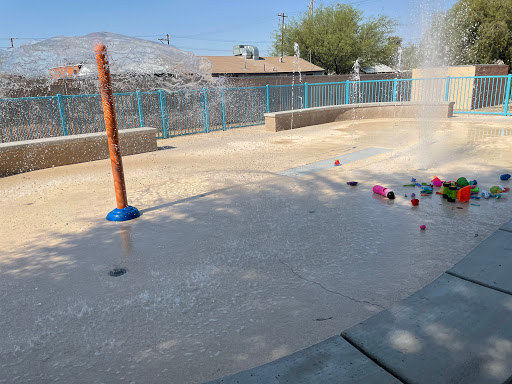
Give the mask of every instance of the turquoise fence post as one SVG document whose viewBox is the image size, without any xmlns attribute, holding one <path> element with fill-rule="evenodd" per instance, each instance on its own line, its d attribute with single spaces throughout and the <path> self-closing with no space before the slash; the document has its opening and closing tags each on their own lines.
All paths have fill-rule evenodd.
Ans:
<svg viewBox="0 0 512 384">
<path fill-rule="evenodd" d="M 266 86 L 266 113 L 270 113 L 270 91 L 268 83 Z"/>
<path fill-rule="evenodd" d="M 397 79 L 396 77 L 393 81 L 393 92 L 392 101 L 395 102 L 396 102 L 397 85 Z"/>
<path fill-rule="evenodd" d="M 227 129 L 226 124 L 226 116 L 225 109 L 224 88 L 222 88 L 221 91 L 221 106 L 222 124 L 224 132 Z"/>
<path fill-rule="evenodd" d="M 162 126 L 162 137 L 164 138 L 168 138 L 168 124 L 166 106 L 165 95 L 165 91 L 163 90 L 159 90 L 158 92 L 159 98 L 159 102 L 161 118 Z"/>
<path fill-rule="evenodd" d="M 309 83 L 305 82 L 305 97 L 304 108 L 308 108 L 309 100 L 309 89 L 308 84 Z"/>
<path fill-rule="evenodd" d="M 140 127 L 145 127 L 145 122 L 143 110 L 143 105 L 142 100 L 141 93 L 138 89 L 136 92 L 137 103 L 138 107 L 139 121 Z"/>
<path fill-rule="evenodd" d="M 63 99 L 61 94 L 57 94 L 58 107 L 60 116 L 61 122 L 62 131 L 64 136 L 67 136 L 68 134 L 67 124 L 65 112 L 63 103 Z"/>
<path fill-rule="evenodd" d="M 445 93 L 444 97 L 444 101 L 450 101 L 447 99 L 449 99 L 450 81 L 450 76 L 447 76 L 446 79 Z"/>
<path fill-rule="evenodd" d="M 206 87 L 204 87 L 202 88 L 203 92 L 204 112 L 204 118 L 203 123 L 204 121 L 204 129 L 205 133 L 209 133 L 209 122 L 208 99 L 208 95 Z"/>
<path fill-rule="evenodd" d="M 512 76 L 510 73 L 507 78 L 506 95 L 505 94 L 504 105 L 504 111 L 503 115 L 506 116 L 507 116 L 508 112 L 508 107 L 510 99 L 510 95 L 511 85 Z"/>
<path fill-rule="evenodd" d="M 350 104 L 349 100 L 350 96 L 350 91 L 349 89 L 350 85 L 350 81 L 348 80 L 346 81 L 345 92 L 345 104 Z"/>
</svg>

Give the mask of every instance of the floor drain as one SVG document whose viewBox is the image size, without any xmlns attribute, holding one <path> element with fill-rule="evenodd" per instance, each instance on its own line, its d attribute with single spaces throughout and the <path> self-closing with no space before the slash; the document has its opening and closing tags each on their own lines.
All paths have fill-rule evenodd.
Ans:
<svg viewBox="0 0 512 384">
<path fill-rule="evenodd" d="M 114 269 L 109 271 L 109 275 L 113 277 L 118 277 L 123 275 L 127 273 L 126 269 L 122 268 L 116 268 Z"/>
</svg>

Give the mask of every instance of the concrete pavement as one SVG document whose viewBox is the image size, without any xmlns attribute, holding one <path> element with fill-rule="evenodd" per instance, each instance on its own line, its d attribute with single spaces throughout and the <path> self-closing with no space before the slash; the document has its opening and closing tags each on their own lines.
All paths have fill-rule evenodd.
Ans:
<svg viewBox="0 0 512 384">
<path fill-rule="evenodd" d="M 260 367 L 211 382 L 211 384 L 262 383 L 377 383 L 394 382 L 426 384 L 508 384 L 512 378 L 512 297 L 510 278 L 512 270 L 512 236 L 510 220 L 480 244 L 450 270 L 422 289 L 388 309 L 342 332 L 342 338 L 334 337 L 297 353 Z M 448 248 L 437 251 L 450 252 Z"/>
</svg>

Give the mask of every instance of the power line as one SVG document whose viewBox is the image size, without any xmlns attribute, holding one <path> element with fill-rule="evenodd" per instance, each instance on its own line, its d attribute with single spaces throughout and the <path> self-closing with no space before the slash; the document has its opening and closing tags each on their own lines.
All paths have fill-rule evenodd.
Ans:
<svg viewBox="0 0 512 384">
<path fill-rule="evenodd" d="M 199 50 L 203 51 L 222 52 L 233 52 L 229 49 L 218 49 L 208 48 L 192 47 L 180 46 L 175 47 L 179 49 L 195 50 L 199 51 Z"/>
<path fill-rule="evenodd" d="M 220 42 L 225 42 L 230 43 L 234 41 L 235 40 L 221 39 L 216 39 L 200 38 L 196 38 L 183 36 L 172 36 L 176 39 L 181 39 L 194 40 L 201 41 Z M 253 40 L 244 40 L 244 42 L 251 43 L 267 43 L 272 42 L 269 40 L 257 40 L 259 41 Z M 239 40 L 241 39 L 236 39 Z"/>
<path fill-rule="evenodd" d="M 39 38 L 31 37 L 13 37 L 13 39 L 22 40 L 42 40 L 50 38 L 48 37 L 37 37 Z M 12 38 L 10 37 L 0 37 L 1 40 L 9 40 Z"/>
<path fill-rule="evenodd" d="M 359 0 L 361 1 L 356 1 L 348 2 L 347 4 L 353 5 L 364 4 L 375 2 L 379 2 L 383 0 Z"/>
<path fill-rule="evenodd" d="M 186 36 L 173 35 L 173 38 L 178 39 L 195 40 L 199 41 L 222 42 L 232 43 L 235 40 L 222 39 L 202 38 L 198 38 Z M 50 39 L 50 37 L 17 37 L 13 39 L 20 40 L 43 40 Z M 167 41 L 167 37 L 162 39 L 158 38 L 158 37 L 162 35 L 147 35 L 139 36 L 141 35 L 133 36 L 126 35 L 130 37 L 141 38 L 156 38 L 157 36 L 158 40 L 162 40 Z M 272 41 L 268 40 L 245 40 L 244 38 L 244 42 L 251 43 L 268 43 Z M 0 37 L 0 40 L 10 40 L 10 38 Z"/>
<path fill-rule="evenodd" d="M 166 38 L 158 38 L 158 40 L 162 42 L 163 44 L 165 40 L 166 42 L 167 40 L 167 45 L 170 45 L 169 34 L 166 34 Z"/>
<path fill-rule="evenodd" d="M 229 31 L 233 31 L 235 30 L 247 28 L 252 26 L 266 22 L 271 19 L 270 17 L 266 16 L 266 17 L 259 19 L 254 20 L 250 23 L 244 22 L 244 23 L 231 26 L 232 27 L 218 29 L 201 32 L 191 35 L 186 36 L 188 37 L 199 37 L 205 35 L 210 35 L 215 33 L 219 33 Z"/>
</svg>

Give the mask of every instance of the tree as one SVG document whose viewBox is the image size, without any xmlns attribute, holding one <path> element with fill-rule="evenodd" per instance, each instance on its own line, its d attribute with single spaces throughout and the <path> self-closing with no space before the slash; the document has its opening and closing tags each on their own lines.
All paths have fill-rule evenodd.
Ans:
<svg viewBox="0 0 512 384">
<path fill-rule="evenodd" d="M 402 48 L 402 67 L 401 65 L 402 70 L 411 70 L 419 67 L 420 63 L 420 49 L 418 45 L 412 44 L 408 44 Z"/>
<path fill-rule="evenodd" d="M 422 44 L 426 45 L 433 40 L 433 33 L 442 34 L 437 40 L 439 55 L 438 59 L 444 59 L 444 63 L 439 64 L 459 65 L 474 64 L 492 64 L 502 61 L 510 66 L 512 57 L 512 0 L 459 0 L 446 13 L 435 15 L 433 22 L 433 26 L 423 40 Z"/>
<path fill-rule="evenodd" d="M 294 42 L 298 44 L 301 52 L 304 57 L 311 55 L 311 61 L 331 73 L 341 74 L 350 72 L 354 62 L 358 57 L 361 65 L 370 65 L 378 63 L 390 64 L 397 50 L 397 37 L 393 38 L 392 34 L 395 30 L 396 22 L 385 16 L 381 16 L 364 20 L 362 11 L 346 4 L 337 4 L 329 6 L 320 6 L 316 8 L 312 18 L 309 11 L 296 19 L 292 18 L 284 30 L 284 45 L 283 54 L 290 56 L 294 54 Z M 281 25 L 273 33 L 273 50 L 271 54 L 277 56 L 281 54 Z"/>
</svg>

